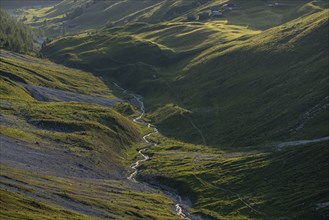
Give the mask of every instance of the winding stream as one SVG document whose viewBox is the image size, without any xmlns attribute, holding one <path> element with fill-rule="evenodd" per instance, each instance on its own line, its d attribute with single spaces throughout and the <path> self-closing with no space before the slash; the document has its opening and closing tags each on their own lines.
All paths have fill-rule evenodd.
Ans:
<svg viewBox="0 0 329 220">
<path fill-rule="evenodd" d="M 136 161 L 132 164 L 131 163 L 130 168 L 134 171 L 126 178 L 131 181 L 137 182 L 135 178 L 138 173 L 138 168 L 141 164 L 142 163 L 150 159 L 151 158 L 147 155 L 143 153 L 147 149 L 157 145 L 157 143 L 148 140 L 148 136 L 149 137 L 158 133 L 159 133 L 157 128 L 153 126 L 149 123 L 145 123 L 142 119 L 145 113 L 145 109 L 142 96 L 130 93 L 129 93 L 124 89 L 117 84 L 113 83 L 118 88 L 123 91 L 123 93 L 133 97 L 137 102 L 141 113 L 140 115 L 133 119 L 134 122 L 143 124 L 147 124 L 148 129 L 149 128 L 153 127 L 153 132 L 151 132 L 143 136 L 143 140 L 148 144 L 145 148 L 139 150 L 138 152 L 141 156 L 142 158 Z M 182 200 L 180 196 L 171 192 L 171 195 L 178 203 L 175 204 L 175 211 L 178 216 L 184 219 L 191 219 L 184 212 L 181 204 Z"/>
</svg>

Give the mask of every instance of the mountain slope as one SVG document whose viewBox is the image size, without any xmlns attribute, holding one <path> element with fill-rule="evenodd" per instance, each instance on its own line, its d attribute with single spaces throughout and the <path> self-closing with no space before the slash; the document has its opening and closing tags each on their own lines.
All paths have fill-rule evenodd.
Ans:
<svg viewBox="0 0 329 220">
<path fill-rule="evenodd" d="M 48 172 L 60 175 L 79 175 L 78 169 L 89 167 L 86 171 L 86 176 L 113 176 L 118 178 L 125 169 L 120 167 L 121 159 L 130 144 L 140 141 L 141 130 L 135 124 L 112 108 L 119 100 L 113 96 L 108 88 L 97 78 L 88 73 L 56 65 L 48 61 L 41 60 L 27 56 L 18 56 L 2 50 L 0 73 L 1 73 L 2 124 L 1 134 L 7 137 L 28 142 L 28 146 L 44 151 L 59 153 L 67 152 L 68 159 L 73 156 L 72 161 L 78 160 L 76 164 L 67 163 L 59 173 L 57 164 L 49 162 Z M 38 169 L 38 162 L 30 168 Z M 87 97 L 92 97 L 92 102 L 85 101 Z M 18 163 L 20 157 L 17 157 Z M 112 170 L 107 167 L 111 166 Z"/>
<path fill-rule="evenodd" d="M 328 86 L 328 43 L 327 39 L 328 33 L 328 10 L 293 21 L 279 27 L 271 29 L 253 37 L 239 45 L 227 49 L 221 46 L 214 47 L 204 52 L 190 63 L 180 77 L 175 87 L 186 104 L 196 107 L 201 106 L 212 111 L 214 116 L 219 120 L 208 120 L 204 118 L 205 114 L 197 112 L 194 118 L 201 123 L 211 122 L 202 126 L 206 134 L 217 132 L 217 138 L 235 145 L 250 145 L 260 143 L 266 140 L 278 141 L 287 139 L 314 138 L 328 135 L 328 130 L 326 122 L 328 118 L 328 100 L 327 96 Z M 189 91 L 192 87 L 194 91 L 206 91 L 185 94 L 184 91 Z"/>
<path fill-rule="evenodd" d="M 55 39 L 43 46 L 42 53 L 57 62 L 73 67 L 91 71 L 96 75 L 63 67 L 46 61 L 4 52 L 1 63 L 3 106 L 2 152 L 3 173 L 1 178 L 4 197 L 11 200 L 2 213 L 6 218 L 29 208 L 40 212 L 39 217 L 57 214 L 61 217 L 131 219 L 176 219 L 177 206 L 161 190 L 179 194 L 183 200 L 175 199 L 195 217 L 209 219 L 328 219 L 328 117 L 329 100 L 328 95 L 328 15 L 327 2 L 319 0 L 284 1 L 277 5 L 272 1 L 137 1 L 99 1 L 87 7 L 86 1 L 64 1 L 54 7 L 28 10 L 26 16 L 30 24 L 47 28 L 71 33 L 84 32 Z M 140 126 L 127 119 L 136 113 L 134 107 L 114 96 L 109 89 L 114 82 L 141 95 L 146 108 L 145 120 L 151 124 Z M 222 8 L 226 2 L 235 3 L 232 10 L 226 9 L 224 17 L 186 22 L 186 14 L 209 11 L 211 7 Z M 140 161 L 136 184 L 126 180 L 128 166 L 134 160 Z M 159 130 L 142 138 L 153 147 L 141 150 L 140 135 L 150 131 L 155 124 Z M 114 93 L 126 99 L 128 93 L 113 89 Z M 136 149 L 143 153 L 144 160 L 139 160 Z M 86 30 L 102 27 L 108 22 L 102 30 Z M 152 188 L 143 181 L 156 186 Z M 24 207 L 23 199 L 29 204 Z M 23 193 L 22 199 L 17 192 Z"/>
<path fill-rule="evenodd" d="M 137 154 L 133 148 L 141 141 L 141 135 L 145 130 L 132 121 L 128 116 L 135 113 L 134 108 L 114 96 L 107 86 L 98 78 L 89 73 L 55 64 L 43 59 L 1 51 L 0 69 L 1 79 L 1 162 L 1 206 L 0 217 L 6 219 L 15 219 L 24 217 L 36 219 L 51 219 L 55 217 L 62 219 L 95 219 L 104 218 L 127 219 L 159 219 L 162 215 L 169 219 L 178 219 L 173 209 L 173 201 L 164 194 L 146 186 L 142 187 L 127 180 L 127 158 Z M 117 111 L 123 112 L 126 116 Z"/>
<path fill-rule="evenodd" d="M 308 138 L 316 138 L 329 135 L 325 122 L 328 117 L 327 111 L 326 86 L 328 66 L 327 59 L 328 9 L 293 21 L 260 33 L 233 26 L 208 24 L 190 24 L 174 23 L 159 25 L 138 24 L 120 28 L 115 28 L 95 34 L 64 38 L 52 42 L 43 52 L 58 61 L 88 69 L 93 69 L 105 78 L 114 78 L 133 90 L 137 91 L 145 97 L 145 101 L 151 112 L 150 116 L 166 135 L 173 135 L 186 141 L 202 142 L 201 137 L 186 117 L 199 124 L 207 143 L 212 145 L 241 146 L 255 145 L 265 142 L 272 142 Z M 175 45 L 173 39 L 167 36 L 174 36 L 178 39 L 181 34 L 187 41 Z M 188 48 L 189 42 L 198 42 L 198 36 L 202 44 Z M 163 111 L 174 113 L 162 118 Z M 176 112 L 175 105 L 184 110 Z M 177 120 L 180 128 L 176 128 Z M 185 112 L 182 118 L 181 112 Z"/>
<path fill-rule="evenodd" d="M 188 198 L 194 203 L 189 213 L 202 215 L 202 219 L 299 219 L 312 220 L 329 218 L 329 207 L 327 202 L 329 198 L 328 183 L 328 139 L 308 144 L 297 143 L 284 147 L 260 145 L 257 149 L 244 149 L 216 150 L 203 146 L 193 145 L 159 136 L 153 140 L 160 144 L 146 152 L 153 157 L 143 165 L 139 176 L 141 180 L 165 184 L 177 190 L 183 198 Z"/>
<path fill-rule="evenodd" d="M 77 33 L 88 30 L 98 30 L 105 26 L 115 26 L 137 22 L 157 23 L 167 21 L 173 21 L 187 22 L 187 15 L 194 15 L 198 20 L 198 14 L 204 12 L 210 12 L 210 9 L 217 9 L 223 12 L 225 16 L 218 18 L 211 18 L 207 20 L 213 21 L 220 20 L 228 23 L 232 25 L 246 26 L 255 30 L 264 30 L 284 23 L 304 15 L 310 14 L 322 10 L 328 6 L 327 0 L 306 0 L 296 1 L 282 0 L 279 6 L 275 6 L 275 1 L 269 1 L 254 0 L 250 1 L 240 0 L 166 0 L 135 0 L 113 1 L 98 1 L 82 0 L 78 1 L 64 0 L 58 4 L 50 7 L 24 10 L 21 14 L 21 17 L 27 19 L 26 23 L 44 30 L 49 36 L 53 37 L 70 33 Z M 231 4 L 235 5 L 233 10 L 226 10 L 224 4 Z"/>
</svg>

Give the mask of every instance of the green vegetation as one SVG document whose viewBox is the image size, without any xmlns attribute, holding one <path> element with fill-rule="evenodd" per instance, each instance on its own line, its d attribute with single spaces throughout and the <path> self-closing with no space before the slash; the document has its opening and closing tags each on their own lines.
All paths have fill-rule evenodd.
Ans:
<svg viewBox="0 0 329 220">
<path fill-rule="evenodd" d="M 271 29 L 253 37 L 238 45 L 232 45 L 228 50 L 224 44 L 208 49 L 192 60 L 178 76 L 179 80 L 175 81 L 172 86 L 176 92 L 187 106 L 191 106 L 192 114 L 188 115 L 203 131 L 209 144 L 223 144 L 231 146 L 241 146 L 255 145 L 269 141 L 282 141 L 286 140 L 319 138 L 328 135 L 327 119 L 329 115 L 325 108 L 328 104 L 327 94 L 328 88 L 328 43 L 326 39 L 328 21 L 327 16 L 328 10 L 285 24 L 286 25 Z M 189 131 L 184 129 L 187 140 Z M 215 117 L 219 120 L 211 120 Z"/>
<path fill-rule="evenodd" d="M 131 183 L 125 179 L 129 165 L 139 157 L 136 150 L 146 146 L 140 137 L 153 129 L 131 121 L 138 113 L 130 103 L 119 102 L 111 108 L 106 105 L 97 103 L 97 99 L 118 100 L 116 96 L 129 100 L 130 96 L 115 88 L 111 89 L 114 82 L 143 96 L 146 109 L 144 120 L 156 126 L 161 133 L 147 138 L 159 144 L 144 151 L 150 158 L 139 167 L 138 180 L 170 187 L 185 199 L 191 201 L 192 206 L 189 212 L 203 219 L 325 219 L 329 217 L 328 141 L 288 146 L 286 142 L 317 139 L 329 136 L 328 61 L 328 0 L 275 1 L 215 0 L 180 1 L 72 1 L 66 0 L 54 6 L 19 11 L 27 24 L 45 30 L 46 35 L 56 38 L 43 47 L 42 54 L 59 63 L 92 72 L 90 73 L 65 67 L 28 56 L 21 56 L 3 51 L 0 65 L 3 121 L 1 131 L 7 141 L 16 140 L 17 146 L 13 144 L 13 150 L 23 144 L 27 149 L 58 156 L 64 165 L 58 167 L 49 160 L 50 167 L 57 175 L 47 174 L 31 165 L 32 174 L 26 179 L 24 159 L 23 168 L 4 165 L 1 181 L 6 190 L 1 192 L 7 200 L 12 200 L 2 215 L 14 217 L 17 210 L 22 209 L 32 216 L 26 207 L 39 213 L 41 219 L 45 214 L 76 218 L 151 219 L 175 219 L 173 201 L 158 190 L 151 189 L 148 185 Z M 188 21 L 187 16 L 207 12 L 217 8 L 223 16 Z M 33 196 L 39 193 L 41 187 L 52 198 L 34 202 Z M 55 94 L 75 94 L 80 101 L 68 102 Z M 38 89 L 46 87 L 53 97 L 44 96 Z M 93 98 L 93 102 L 84 102 L 81 95 Z M 66 207 L 68 201 L 75 209 Z M 65 163 L 66 156 L 73 162 Z M 71 171 L 74 178 L 68 177 Z M 18 196 L 17 191 L 25 192 Z M 233 6 L 224 6 L 227 2 Z M 28 205 L 23 205 L 24 198 Z"/>
<path fill-rule="evenodd" d="M 178 219 L 173 211 L 173 201 L 161 193 L 149 188 L 142 189 L 131 183 L 125 179 L 127 162 L 126 158 L 136 155 L 136 151 L 132 147 L 140 143 L 143 129 L 127 117 L 137 114 L 135 108 L 127 103 L 120 103 L 113 108 L 88 103 L 76 102 L 51 101 L 45 102 L 37 99 L 26 85 L 56 89 L 58 93 L 67 92 L 111 100 L 115 97 L 105 84 L 98 78 L 89 73 L 69 68 L 29 56 L 16 54 L 1 50 L 1 81 L 0 85 L 1 97 L 1 137 L 2 151 L 6 156 L 2 156 L 1 173 L 1 206 L 0 217 L 6 219 L 19 219 L 23 217 L 31 219 L 51 219 L 55 217 L 61 219 L 99 219 L 104 218 L 127 219 Z M 8 165 L 7 157 L 14 153 L 17 161 Z M 10 141 L 10 150 L 7 149 L 7 141 Z M 55 154 L 56 162 L 52 161 Z"/>
<path fill-rule="evenodd" d="M 14 168 L 10 166 L 2 166 L 1 179 L 1 183 L 4 187 L 0 192 L 0 200 L 2 208 L 0 212 L 1 217 L 7 219 L 19 219 L 23 217 L 31 219 L 52 219 L 56 218 L 61 219 L 139 219 L 178 219 L 171 211 L 172 201 L 156 191 L 148 192 L 140 192 L 125 181 L 97 179 L 79 179 L 63 178 L 41 174 L 31 171 L 26 175 L 27 170 Z M 88 215 L 79 213 L 90 213 Z M 36 194 L 38 198 L 33 198 Z"/>
<path fill-rule="evenodd" d="M 53 5 L 57 4 L 62 0 L 41 0 L 43 1 L 37 0 L 23 0 L 25 1 L 17 0 L 2 0 L 1 3 L 1 7 L 5 10 L 12 10 L 19 9 L 25 7 L 36 8 L 40 7 L 44 7 Z"/>
<path fill-rule="evenodd" d="M 184 197 L 191 199 L 193 203 L 192 213 L 213 219 L 276 219 L 282 217 L 289 219 L 323 219 L 329 212 L 328 206 L 319 209 L 318 204 L 326 202 L 329 196 L 329 190 L 325 187 L 329 184 L 328 171 L 329 152 L 327 146 L 328 142 L 301 146 L 289 147 L 283 149 L 271 148 L 264 146 L 260 147 L 256 150 L 247 149 L 246 151 L 221 151 L 175 141 L 160 136 L 155 139 L 159 144 L 146 152 L 152 155 L 152 159 L 146 162 L 142 167 L 140 178 L 146 181 L 165 184 L 177 190 Z"/>
<path fill-rule="evenodd" d="M 289 140 L 318 138 L 328 135 L 326 120 L 328 113 L 324 110 L 327 103 L 326 95 L 328 78 L 327 74 L 328 44 L 326 38 L 328 9 L 262 32 L 254 31 L 238 26 L 232 26 L 221 23 L 166 23 L 154 25 L 139 23 L 113 28 L 90 35 L 85 34 L 56 40 L 44 50 L 45 54 L 62 63 L 91 70 L 98 73 L 105 79 L 114 79 L 144 96 L 146 105 L 149 109 L 150 117 L 161 129 L 162 133 L 189 142 L 201 143 L 201 138 L 188 119 L 192 120 L 203 132 L 207 143 L 214 146 L 220 145 L 229 146 L 244 146 L 257 145 L 266 142 L 277 142 Z M 157 115 L 163 115 L 164 111 L 168 112 L 168 103 L 186 110 L 184 114 L 174 109 L 169 110 L 176 113 L 165 118 Z M 179 125 L 179 130 L 175 130 L 175 125 Z M 312 116 L 307 116 L 309 111 Z"/>
<path fill-rule="evenodd" d="M 43 52 L 51 58 L 69 65 L 92 70 L 107 81 L 116 80 L 126 87 L 143 95 L 147 110 L 147 118 L 159 128 L 163 136 L 155 139 L 159 144 L 146 152 L 152 157 L 141 166 L 142 174 L 138 177 L 143 181 L 164 184 L 178 190 L 179 194 L 192 200 L 193 207 L 189 212 L 206 217 L 217 219 L 267 219 L 284 217 L 289 218 L 321 219 L 328 216 L 328 207 L 319 208 L 319 204 L 328 202 L 328 181 L 327 162 L 329 153 L 326 149 L 327 142 L 286 148 L 279 150 L 274 147 L 280 143 L 293 140 L 314 139 L 328 136 L 328 97 L 328 50 L 329 46 L 327 41 L 328 9 L 323 10 L 318 7 L 309 15 L 290 21 L 289 20 L 300 16 L 294 7 L 294 13 L 273 22 L 260 24 L 259 30 L 282 22 L 283 25 L 262 31 L 257 31 L 244 27 L 232 17 L 228 22 L 218 21 L 192 22 L 188 23 L 177 20 L 158 24 L 136 23 L 107 28 L 99 32 L 63 38 L 53 41 Z M 240 20 L 250 12 L 244 10 Z M 69 55 L 73 59 L 65 59 Z"/>
<path fill-rule="evenodd" d="M 5 11 L 1 9 L 0 10 L 0 48 L 10 50 L 17 52 L 23 52 L 25 53 L 33 50 L 33 34 L 31 30 L 21 22 L 17 21 L 16 19 L 12 17 Z"/>
<path fill-rule="evenodd" d="M 0 213 L 0 217 L 4 219 L 21 219 L 26 218 L 42 220 L 43 219 L 55 219 L 53 218 L 62 219 L 91 219 L 85 216 L 72 212 L 49 206 L 18 194 L 5 189 L 0 189 L 0 197 L 1 205 L 2 209 Z"/>
<path fill-rule="evenodd" d="M 113 96 L 105 85 L 97 78 L 88 73 L 53 64 L 48 61 L 43 61 L 26 56 L 21 60 L 10 58 L 1 58 L 1 97 L 2 101 L 8 104 L 1 106 L 3 113 L 7 116 L 14 115 L 14 118 L 7 118 L 11 122 L 9 127 L 5 126 L 1 132 L 3 135 L 28 141 L 51 143 L 61 143 L 56 145 L 91 156 L 92 155 L 105 153 L 115 161 L 120 164 L 118 160 L 124 153 L 124 149 L 136 141 L 140 140 L 141 132 L 139 128 L 131 121 L 112 109 L 87 103 L 41 102 L 34 99 L 25 88 L 20 83 L 42 86 L 81 93 L 87 95 L 97 95 L 102 97 L 113 98 Z M 19 126 L 13 121 L 21 121 Z M 106 160 L 101 165 L 105 167 Z"/>
<path fill-rule="evenodd" d="M 130 24 L 136 22 L 145 22 L 155 24 L 165 21 L 174 21 L 187 22 L 187 15 L 197 15 L 203 12 L 210 12 L 210 8 L 218 9 L 224 13 L 224 17 L 206 19 L 201 22 L 211 22 L 222 21 L 234 25 L 245 26 L 257 30 L 263 30 L 280 25 L 290 20 L 322 10 L 328 6 L 327 0 L 306 0 L 296 1 L 282 0 L 281 2 L 285 6 L 277 7 L 272 7 L 276 1 L 271 1 L 253 0 L 249 1 L 241 0 L 176 0 L 154 1 L 137 1 L 133 0 L 117 1 L 101 1 L 81 0 L 77 1 L 65 0 L 55 5 L 42 8 L 31 8 L 20 12 L 22 19 L 26 19 L 26 23 L 30 24 L 45 31 L 47 35 L 52 37 L 69 34 L 75 34 L 84 31 L 89 31 L 98 30 L 105 26 L 109 27 Z M 229 3 L 236 5 L 233 10 L 225 10 L 222 5 Z"/>
<path fill-rule="evenodd" d="M 14 81 L 31 85 L 57 89 L 65 91 L 77 93 L 85 95 L 102 97 L 107 98 L 114 98 L 112 92 L 104 83 L 100 78 L 96 77 L 90 73 L 75 69 L 68 68 L 64 66 L 55 64 L 46 59 L 40 59 L 30 56 L 26 56 L 9 53 L 5 51 L 0 51 L 3 55 L 0 60 L 1 62 L 0 70 L 2 75 Z"/>
<path fill-rule="evenodd" d="M 302 0 L 298 1 L 284 0 L 279 1 L 269 0 L 253 0 L 249 1 L 241 0 L 230 0 L 229 3 L 237 5 L 233 10 L 226 10 L 224 13 L 224 17 L 219 20 L 226 20 L 228 24 L 232 24 L 240 26 L 246 26 L 251 29 L 258 30 L 265 30 L 277 26 L 281 25 L 285 23 L 303 16 L 318 12 L 323 10 L 329 6 L 328 1 L 324 0 Z M 204 7 L 200 10 L 197 11 L 207 10 L 209 7 L 220 8 L 221 5 L 219 1 L 210 1 L 209 4 Z M 280 5 L 276 7 L 275 3 L 279 3 Z"/>
</svg>

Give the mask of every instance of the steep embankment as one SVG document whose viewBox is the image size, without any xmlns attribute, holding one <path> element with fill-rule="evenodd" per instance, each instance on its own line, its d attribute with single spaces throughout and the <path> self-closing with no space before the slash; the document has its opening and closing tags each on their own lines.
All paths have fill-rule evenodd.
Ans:
<svg viewBox="0 0 329 220">
<path fill-rule="evenodd" d="M 127 103 L 115 104 L 123 101 L 113 96 L 105 84 L 98 78 L 89 73 L 54 64 L 48 61 L 24 55 L 19 55 L 5 51 L 1 51 L 0 69 L 1 79 L 1 118 L 1 207 L 0 216 L 4 219 L 12 219 L 26 217 L 36 219 L 52 219 L 56 216 L 61 219 L 92 219 L 96 218 L 139 219 L 157 218 L 162 215 L 169 219 L 177 219 L 173 206 L 173 202 L 162 194 L 147 187 L 129 183 L 126 179 L 126 165 L 127 151 L 132 149 L 132 145 L 141 141 L 142 129 L 130 119 L 120 114 L 117 110 L 129 114 L 134 114 L 134 109 Z"/>
</svg>

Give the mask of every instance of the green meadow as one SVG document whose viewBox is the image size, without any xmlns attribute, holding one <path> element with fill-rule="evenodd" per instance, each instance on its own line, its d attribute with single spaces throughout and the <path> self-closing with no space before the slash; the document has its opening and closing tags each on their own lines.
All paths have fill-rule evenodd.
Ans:
<svg viewBox="0 0 329 220">
<path fill-rule="evenodd" d="M 92 0 L 64 0 L 59 2 L 22 8 L 23 2 L 4 2 L 3 7 L 17 19 L 7 17 L 13 24 L 35 35 L 34 48 L 25 52 L 0 45 L 1 137 L 1 219 L 182 219 L 178 207 L 182 208 L 182 213 L 191 219 L 327 219 L 329 215 L 329 167 L 328 136 L 329 107 L 328 0 L 273 1 L 269 0 L 167 0 L 163 1 L 137 0 L 112 1 Z M 19 46 L 23 37 L 1 28 L 0 36 Z M 126 179 L 134 170 L 131 165 L 138 160 L 136 181 Z M 139 123 L 133 120 L 142 114 L 140 100 L 145 105 L 145 113 Z M 215 10 L 221 15 L 212 16 Z M 135 93 L 142 97 L 138 102 Z"/>
</svg>

